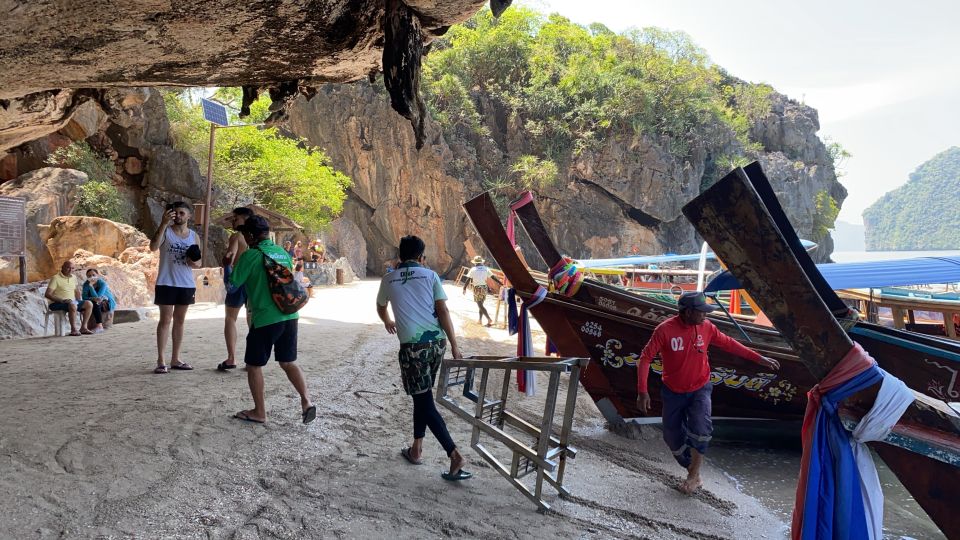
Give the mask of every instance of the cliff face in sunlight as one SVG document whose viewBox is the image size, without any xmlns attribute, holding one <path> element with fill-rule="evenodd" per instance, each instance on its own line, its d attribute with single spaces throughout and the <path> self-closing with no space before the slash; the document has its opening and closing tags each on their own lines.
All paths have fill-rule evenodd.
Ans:
<svg viewBox="0 0 960 540">
<path fill-rule="evenodd" d="M 428 263 L 440 273 L 454 270 L 467 261 L 465 241 L 482 252 L 482 246 L 462 212 L 461 203 L 488 188 L 485 178 L 511 161 L 511 147 L 520 146 L 525 135 L 522 125 L 498 117 L 494 109 L 485 121 L 496 128 L 489 137 L 458 137 L 447 132 L 435 121 L 428 121 L 426 146 L 418 153 L 408 124 L 392 112 L 380 87 L 365 82 L 322 87 L 313 100 L 299 99 L 291 106 L 289 130 L 326 150 L 334 165 L 354 179 L 343 216 L 358 225 L 367 243 L 369 272 L 380 275 L 383 262 L 393 257 L 398 238 L 406 234 L 418 234 L 428 242 Z M 572 158 L 553 187 L 537 190 L 537 204 L 559 249 L 575 257 L 607 257 L 638 253 L 691 252 L 700 249 L 695 233 L 679 209 L 698 193 L 713 164 L 713 155 L 725 149 L 696 151 L 691 158 L 678 158 L 656 141 L 631 133 L 613 133 L 596 148 Z M 757 154 L 800 235 L 821 243 L 815 258 L 825 261 L 833 247 L 829 237 L 816 234 L 819 211 L 817 197 L 824 192 L 839 202 L 847 195 L 836 179 L 831 158 L 815 131 L 819 128 L 816 111 L 774 93 L 770 113 L 750 128 L 763 150 Z M 534 266 L 541 264 L 536 257 L 527 257 Z"/>
</svg>

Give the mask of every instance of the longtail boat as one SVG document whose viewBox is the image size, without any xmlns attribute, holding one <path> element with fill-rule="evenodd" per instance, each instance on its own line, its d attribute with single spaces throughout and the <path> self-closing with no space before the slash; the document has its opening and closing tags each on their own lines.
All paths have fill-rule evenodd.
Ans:
<svg viewBox="0 0 960 540">
<path fill-rule="evenodd" d="M 643 415 L 636 407 L 636 363 L 642 349 L 659 323 L 676 313 L 676 306 L 665 302 L 644 299 L 617 288 L 586 280 L 574 298 L 548 292 L 542 301 L 529 310 L 563 356 L 588 356 L 593 360 L 581 378 L 581 383 L 607 419 L 614 424 Z M 711 349 L 712 381 L 714 385 L 714 417 L 787 420 L 799 421 L 806 407 L 804 394 L 816 380 L 774 330 L 762 327 L 750 346 L 762 354 L 780 360 L 782 368 L 776 373 L 718 349 Z M 464 204 L 464 208 L 485 245 L 520 297 L 527 300 L 535 297 L 541 287 L 511 245 L 491 197 L 485 193 Z M 655 360 L 648 382 L 654 417 L 659 414 L 660 363 Z M 736 331 L 731 322 L 717 321 L 718 326 L 724 324 L 729 332 Z"/>
<path fill-rule="evenodd" d="M 881 367 L 902 380 L 911 388 L 947 402 L 960 402 L 960 343 L 953 341 L 863 321 L 844 321 L 845 328 L 852 339 L 869 351 Z M 660 322 L 678 311 L 675 305 L 604 284 L 590 279 L 585 279 L 573 300 L 600 309 Z M 753 163 L 744 170 L 768 209 L 779 218 L 774 220 L 781 229 L 789 230 L 795 239 L 794 250 L 798 258 L 804 258 L 821 283 L 817 293 L 829 297 L 831 311 L 841 318 L 847 315 L 849 309 L 822 277 L 806 250 L 806 245 L 797 237 L 759 164 Z M 710 320 L 723 332 L 751 348 L 761 344 L 781 348 L 790 348 L 778 332 L 767 327 L 742 321 L 735 323 L 716 311 Z M 547 265 L 553 268 L 563 257 L 550 238 L 534 203 L 514 207 L 516 214 L 536 249 Z M 645 341 L 638 344 L 641 349 Z"/>
<path fill-rule="evenodd" d="M 818 380 L 827 375 L 853 348 L 852 334 L 844 330 L 837 318 L 846 307 L 829 287 L 805 252 L 799 253 L 795 234 L 769 188 L 758 165 L 750 174 L 739 168 L 686 205 L 682 211 L 702 236 L 707 240 L 797 353 L 800 360 Z M 945 403 L 914 391 L 914 402 L 901 417 L 890 436 L 881 443 L 870 443 L 920 505 L 948 538 L 960 538 L 960 516 L 955 507 L 960 494 L 960 414 Z M 853 395 L 840 404 L 841 417 L 853 425 L 874 403 L 880 385 L 874 385 Z M 866 350 L 876 357 L 876 351 L 865 346 Z"/>
</svg>

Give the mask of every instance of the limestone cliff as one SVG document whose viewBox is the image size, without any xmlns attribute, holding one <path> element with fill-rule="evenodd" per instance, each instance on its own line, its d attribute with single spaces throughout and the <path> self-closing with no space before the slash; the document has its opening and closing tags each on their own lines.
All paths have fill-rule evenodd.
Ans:
<svg viewBox="0 0 960 540">
<path fill-rule="evenodd" d="M 404 122 L 389 110 L 387 99 L 378 86 L 362 83 L 322 87 L 313 99 L 298 99 L 290 109 L 289 130 L 326 150 L 336 166 L 354 179 L 344 216 L 357 224 L 367 241 L 369 271 L 375 275 L 382 273 L 382 262 L 392 257 L 400 235 L 421 234 L 428 243 L 428 262 L 442 274 L 465 263 L 465 244 L 474 234 L 460 207 L 463 201 L 483 191 L 484 180 L 507 167 L 523 147 L 524 132 L 518 122 L 510 123 L 489 103 L 484 121 L 490 129 L 490 137 L 457 137 L 443 132 L 436 122 L 426 121 L 426 146 L 419 153 L 414 150 L 415 140 Z M 649 137 L 628 133 L 612 133 L 597 147 L 571 158 L 557 185 L 539 192 L 537 203 L 560 250 L 579 257 L 608 257 L 628 254 L 696 251 L 699 247 L 695 232 L 682 216 L 680 207 L 698 194 L 705 181 L 719 173 L 713 160 L 729 148 L 697 148 L 687 159 L 679 159 Z M 817 195 L 824 191 L 840 203 L 847 194 L 836 178 L 831 159 L 823 142 L 815 135 L 819 127 L 816 110 L 774 93 L 769 114 L 752 126 L 752 136 L 763 148 L 755 157 L 761 161 L 799 234 L 822 244 L 814 254 L 818 262 L 828 259 L 833 243 L 817 232 Z M 480 243 L 474 239 L 472 248 L 483 250 Z M 536 256 L 527 258 L 537 267 Z"/>
</svg>

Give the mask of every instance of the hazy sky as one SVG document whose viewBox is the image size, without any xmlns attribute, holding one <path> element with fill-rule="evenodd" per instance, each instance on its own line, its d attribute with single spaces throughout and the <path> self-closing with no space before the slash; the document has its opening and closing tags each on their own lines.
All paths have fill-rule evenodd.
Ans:
<svg viewBox="0 0 960 540">
<path fill-rule="evenodd" d="M 710 55 L 711 59 L 734 75 L 749 81 L 769 83 L 780 92 L 819 109 L 821 135 L 841 143 L 852 155 L 841 181 L 850 193 L 842 207 L 839 219 L 860 224 L 862 211 L 884 193 L 904 183 L 916 166 L 951 146 L 960 146 L 960 0 L 867 1 L 863 0 L 808 0 L 801 2 L 762 0 L 527 0 L 520 3 L 547 12 L 557 12 L 580 24 L 599 22 L 618 32 L 631 27 L 655 26 L 687 32 Z"/>
</svg>

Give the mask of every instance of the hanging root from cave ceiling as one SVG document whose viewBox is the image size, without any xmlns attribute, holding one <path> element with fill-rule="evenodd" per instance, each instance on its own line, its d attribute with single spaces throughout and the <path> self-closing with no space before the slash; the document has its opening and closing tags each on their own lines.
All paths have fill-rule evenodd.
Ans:
<svg viewBox="0 0 960 540">
<path fill-rule="evenodd" d="M 419 91 L 419 87 L 423 49 L 423 35 L 419 19 L 414 12 L 399 0 L 387 0 L 384 21 L 384 36 L 385 40 L 382 61 L 385 86 L 390 96 L 393 109 L 410 121 L 415 133 L 416 147 L 418 151 L 424 144 L 425 105 Z"/>
<path fill-rule="evenodd" d="M 385 86 L 390 96 L 392 109 L 410 121 L 414 131 L 417 150 L 421 149 L 425 141 L 425 128 L 426 108 L 419 89 L 423 55 L 425 51 L 424 38 L 421 22 L 417 14 L 400 0 L 387 0 L 383 22 L 384 38 L 382 62 Z M 276 124 L 286 120 L 288 107 L 298 95 L 303 94 L 309 99 L 315 95 L 317 89 L 302 80 L 294 80 L 267 87 L 272 102 L 266 124 Z M 242 103 L 239 117 L 243 118 L 250 114 L 250 105 L 256 101 L 262 88 L 254 85 L 242 86 Z M 513 0 L 490 0 L 490 9 L 495 17 L 499 17 L 511 4 Z"/>
</svg>

